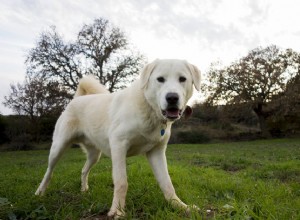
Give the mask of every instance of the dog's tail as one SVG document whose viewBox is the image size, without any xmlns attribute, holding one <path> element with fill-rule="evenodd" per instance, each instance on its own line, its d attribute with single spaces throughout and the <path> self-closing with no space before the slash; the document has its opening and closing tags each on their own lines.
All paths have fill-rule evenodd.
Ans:
<svg viewBox="0 0 300 220">
<path fill-rule="evenodd" d="M 82 96 L 92 94 L 109 93 L 109 92 L 105 87 L 104 85 L 100 84 L 98 80 L 92 75 L 88 75 L 79 80 L 79 84 L 78 86 L 75 94 L 74 97 Z"/>
</svg>

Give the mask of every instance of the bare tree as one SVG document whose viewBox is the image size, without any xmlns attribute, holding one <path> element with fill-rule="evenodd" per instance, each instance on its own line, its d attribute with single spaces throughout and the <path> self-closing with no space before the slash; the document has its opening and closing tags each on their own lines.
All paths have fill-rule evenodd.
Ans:
<svg viewBox="0 0 300 220">
<path fill-rule="evenodd" d="M 36 77 L 32 78 L 27 77 L 24 83 L 11 84 L 11 91 L 9 95 L 4 97 L 4 105 L 10 108 L 19 115 L 25 115 L 29 116 L 33 133 L 35 136 L 36 141 L 39 136 L 39 126 L 42 118 L 52 116 L 58 117 L 69 101 L 72 97 L 64 87 L 60 86 L 58 82 L 52 81 L 46 81 L 41 78 Z"/>
<path fill-rule="evenodd" d="M 27 78 L 23 84 L 18 83 L 15 85 L 11 83 L 11 93 L 7 96 L 5 96 L 3 104 L 12 109 L 16 113 L 20 115 L 28 115 L 32 120 L 36 117 L 40 117 L 48 115 L 60 113 L 64 108 L 69 101 L 67 97 L 71 98 L 71 95 L 62 87 L 56 82 L 52 82 L 44 81 L 43 79 L 35 77 L 36 78 Z"/>
<path fill-rule="evenodd" d="M 51 81 L 59 81 L 61 84 L 74 91 L 76 91 L 77 86 L 78 82 L 78 78 L 81 78 L 85 72 L 82 66 L 81 60 L 78 54 L 77 46 L 74 44 L 68 44 L 64 43 L 63 39 L 56 31 L 55 27 L 51 27 L 50 31 L 43 32 L 40 36 L 38 41 L 36 47 L 30 50 L 26 60 L 26 63 L 30 71 L 26 72 L 32 75 L 42 77 L 43 79 Z"/>
<path fill-rule="evenodd" d="M 85 74 L 92 74 L 96 76 L 102 84 L 103 84 L 112 92 L 120 88 L 124 87 L 136 77 L 140 68 L 144 63 L 144 57 L 138 52 L 131 48 L 124 33 L 117 27 L 112 26 L 107 19 L 100 18 L 95 20 L 93 24 L 84 26 L 78 34 L 76 42 L 72 43 L 65 43 L 60 35 L 56 31 L 55 27 L 52 27 L 50 31 L 42 33 L 37 43 L 36 47 L 30 50 L 26 62 L 31 70 L 30 72 L 40 76 L 47 80 L 56 80 L 74 92 L 76 89 L 79 79 Z"/>
<path fill-rule="evenodd" d="M 262 135 L 266 137 L 270 136 L 266 123 L 266 118 L 272 113 L 265 110 L 266 104 L 283 91 L 285 91 L 287 78 L 290 78 L 288 66 L 290 66 L 288 50 L 284 51 L 273 45 L 265 48 L 258 48 L 250 51 L 248 55 L 233 63 L 227 67 L 219 68 L 212 66 L 208 73 L 208 81 L 209 83 L 204 86 L 205 91 L 209 97 L 208 100 L 211 103 L 218 103 L 223 102 L 231 104 L 244 103 L 249 104 L 258 117 L 262 134 Z"/>
</svg>

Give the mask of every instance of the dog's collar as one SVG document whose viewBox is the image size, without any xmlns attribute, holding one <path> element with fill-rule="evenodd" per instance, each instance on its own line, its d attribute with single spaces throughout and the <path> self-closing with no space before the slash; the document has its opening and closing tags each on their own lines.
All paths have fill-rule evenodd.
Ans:
<svg viewBox="0 0 300 220">
<path fill-rule="evenodd" d="M 165 130 L 167 127 L 167 120 L 162 120 L 162 124 L 161 122 L 162 126 L 162 127 L 160 131 L 160 135 L 163 136 L 164 136 L 165 132 Z"/>
</svg>

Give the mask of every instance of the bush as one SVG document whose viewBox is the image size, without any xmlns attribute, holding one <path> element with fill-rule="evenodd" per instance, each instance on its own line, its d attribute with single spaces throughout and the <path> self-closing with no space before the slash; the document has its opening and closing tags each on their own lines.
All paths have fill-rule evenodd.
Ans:
<svg viewBox="0 0 300 220">
<path fill-rule="evenodd" d="M 209 136 L 202 131 L 200 130 L 196 131 L 192 130 L 188 131 L 179 131 L 174 135 L 176 135 L 177 143 L 188 143 L 192 144 L 199 143 L 206 143 L 210 141 L 210 140 Z"/>
<path fill-rule="evenodd" d="M 51 141 L 57 119 L 59 118 L 55 116 L 48 116 L 50 117 L 45 117 L 41 119 L 40 120 L 40 128 L 41 126 L 40 133 L 40 140 L 43 141 Z"/>
<path fill-rule="evenodd" d="M 19 135 L 19 136 L 14 138 L 14 139 L 10 144 L 10 150 L 32 150 L 34 147 L 31 142 L 32 138 L 33 137 L 29 134 L 24 133 L 24 134 Z"/>
<path fill-rule="evenodd" d="M 216 106 L 212 106 L 203 104 L 198 104 L 193 107 L 193 117 L 199 119 L 203 122 L 216 122 L 220 120 L 220 114 L 218 109 Z"/>
</svg>

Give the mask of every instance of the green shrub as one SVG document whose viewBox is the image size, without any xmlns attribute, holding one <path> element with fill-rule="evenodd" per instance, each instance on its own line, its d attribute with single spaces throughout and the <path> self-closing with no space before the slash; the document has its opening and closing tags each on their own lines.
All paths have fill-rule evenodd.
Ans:
<svg viewBox="0 0 300 220">
<path fill-rule="evenodd" d="M 202 131 L 200 130 L 195 131 L 191 130 L 189 131 L 178 131 L 176 134 L 176 139 L 177 139 L 179 143 L 206 143 L 210 141 L 210 140 L 209 136 Z"/>
<path fill-rule="evenodd" d="M 10 144 L 10 150 L 30 150 L 34 149 L 34 147 L 31 142 L 32 138 L 33 137 L 29 134 L 24 133 L 24 134 L 19 135 L 19 136 L 14 138 L 14 139 Z"/>
</svg>

